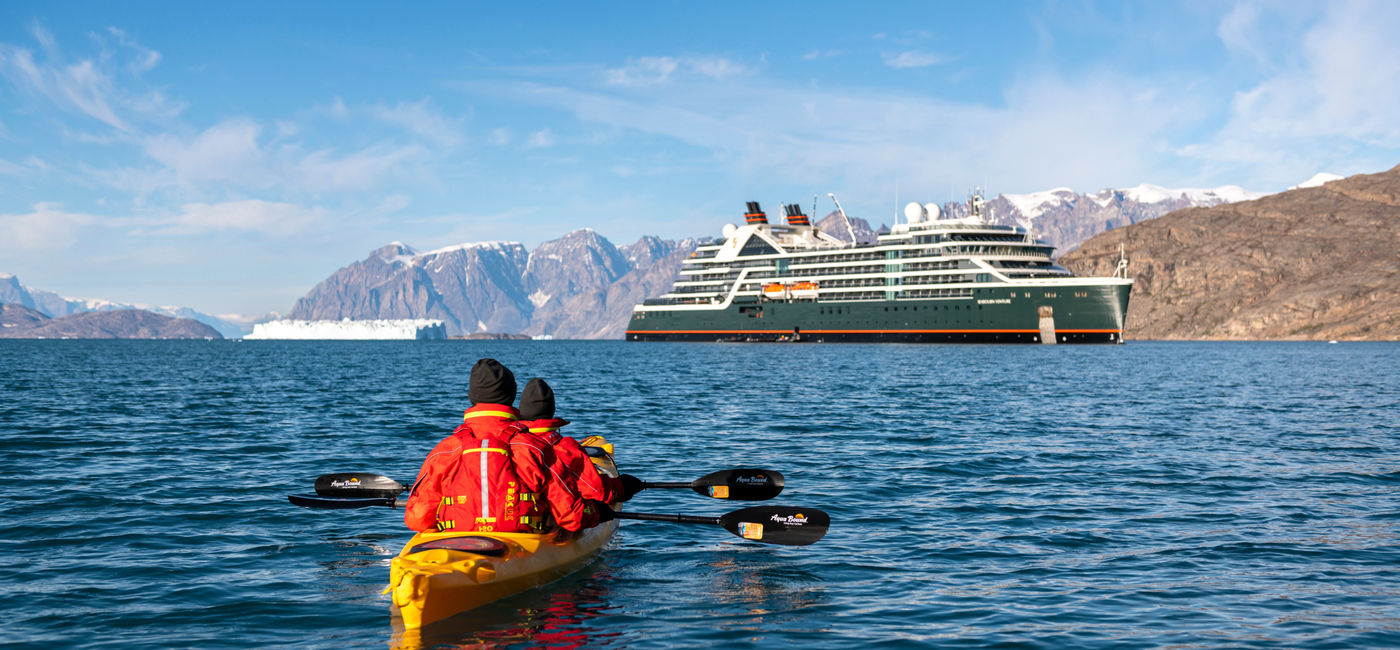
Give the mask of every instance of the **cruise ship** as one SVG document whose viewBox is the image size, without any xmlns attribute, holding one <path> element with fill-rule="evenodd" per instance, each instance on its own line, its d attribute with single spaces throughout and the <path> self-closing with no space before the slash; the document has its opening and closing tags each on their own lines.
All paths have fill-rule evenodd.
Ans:
<svg viewBox="0 0 1400 650">
<path fill-rule="evenodd" d="M 967 217 L 945 218 L 937 204 L 907 204 L 904 219 L 872 243 L 852 243 L 823 232 L 795 205 L 783 205 L 786 224 L 770 223 L 757 202 L 748 202 L 745 226 L 725 225 L 722 238 L 702 244 L 685 263 L 670 291 L 635 307 L 625 335 L 628 341 L 1027 343 L 1121 343 L 1132 283 L 1122 256 L 1112 277 L 1077 277 L 1052 259 L 1053 247 L 1033 237 L 1027 228 L 986 223 L 983 198 L 974 192 L 967 201 Z M 851 239 L 857 239 L 838 200 L 830 195 Z"/>
</svg>

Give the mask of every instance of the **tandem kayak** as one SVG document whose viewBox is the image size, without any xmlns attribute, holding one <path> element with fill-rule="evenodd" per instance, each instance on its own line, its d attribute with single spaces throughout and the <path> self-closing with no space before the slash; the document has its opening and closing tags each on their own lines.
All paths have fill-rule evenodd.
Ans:
<svg viewBox="0 0 1400 650">
<path fill-rule="evenodd" d="M 416 629 L 442 619 L 556 580 L 580 568 L 596 557 L 615 533 L 619 522 L 613 520 L 585 530 L 583 534 L 565 543 L 555 543 L 553 534 L 463 532 L 424 532 L 416 534 L 392 561 L 389 587 L 384 592 L 392 595 L 393 605 L 406 629 Z M 593 436 L 579 442 L 600 472 L 616 478 L 618 474 L 612 454 L 614 446 L 599 436 Z"/>
</svg>

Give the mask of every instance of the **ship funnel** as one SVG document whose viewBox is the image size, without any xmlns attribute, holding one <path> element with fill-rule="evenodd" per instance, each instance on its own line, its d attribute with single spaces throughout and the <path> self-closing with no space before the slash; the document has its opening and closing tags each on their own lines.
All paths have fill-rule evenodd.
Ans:
<svg viewBox="0 0 1400 650">
<path fill-rule="evenodd" d="M 768 222 L 765 214 L 761 209 L 758 202 L 750 201 L 747 204 L 747 212 L 745 215 L 747 224 L 767 224 Z"/>
<path fill-rule="evenodd" d="M 801 226 L 806 227 L 811 225 L 809 218 L 801 212 L 801 207 L 795 204 L 786 205 L 786 217 L 788 225 L 793 226 Z"/>
</svg>

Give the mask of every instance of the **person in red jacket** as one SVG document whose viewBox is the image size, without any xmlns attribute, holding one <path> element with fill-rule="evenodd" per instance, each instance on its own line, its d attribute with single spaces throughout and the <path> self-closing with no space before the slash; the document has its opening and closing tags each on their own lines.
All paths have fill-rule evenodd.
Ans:
<svg viewBox="0 0 1400 650">
<path fill-rule="evenodd" d="M 623 474 L 616 478 L 600 473 L 577 441 L 560 433 L 559 429 L 568 424 L 567 420 L 554 417 L 556 410 L 554 392 L 544 379 L 532 378 L 526 385 L 520 396 L 520 424 L 527 427 L 529 432 L 542 438 L 551 445 L 556 456 L 567 466 L 578 491 L 584 498 L 610 504 L 628 500 L 643 488 L 643 482 L 631 475 Z"/>
<path fill-rule="evenodd" d="M 544 532 L 548 526 L 546 515 L 552 518 L 553 525 L 572 533 L 610 519 L 611 509 L 601 504 L 588 502 L 580 496 L 564 464 L 554 453 L 552 446 L 517 423 L 520 414 L 513 406 L 517 386 L 512 372 L 494 359 L 480 359 L 471 370 L 468 398 L 473 405 L 465 411 L 463 423 L 429 453 L 411 490 L 404 516 L 405 524 L 414 531 L 439 530 L 492 530 L 500 532 Z M 481 481 L 485 498 L 464 506 L 461 495 L 450 494 L 452 481 L 477 467 L 461 463 L 488 459 L 498 462 L 501 457 L 510 459 L 505 475 L 520 485 L 497 484 L 492 480 Z M 510 520 L 486 522 L 482 510 L 508 496 L 512 505 Z M 488 450 L 486 444 L 476 445 L 485 438 L 508 445 L 508 449 Z M 477 497 L 475 489 L 467 496 Z"/>
</svg>

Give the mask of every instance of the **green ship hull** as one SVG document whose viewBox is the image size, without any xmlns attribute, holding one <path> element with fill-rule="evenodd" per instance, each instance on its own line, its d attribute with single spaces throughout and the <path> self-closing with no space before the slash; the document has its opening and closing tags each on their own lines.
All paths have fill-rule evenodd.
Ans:
<svg viewBox="0 0 1400 650">
<path fill-rule="evenodd" d="M 995 286 L 976 289 L 972 297 L 956 299 L 849 301 L 775 300 L 750 296 L 738 298 L 724 308 L 697 305 L 692 309 L 635 311 L 626 332 L 627 341 L 840 342 L 983 343 L 1121 343 L 1131 287 L 1131 283 L 1116 284 L 1064 284 L 1043 287 Z"/>
</svg>

